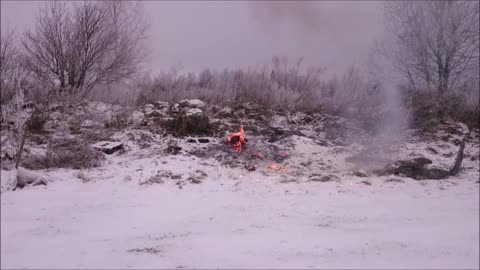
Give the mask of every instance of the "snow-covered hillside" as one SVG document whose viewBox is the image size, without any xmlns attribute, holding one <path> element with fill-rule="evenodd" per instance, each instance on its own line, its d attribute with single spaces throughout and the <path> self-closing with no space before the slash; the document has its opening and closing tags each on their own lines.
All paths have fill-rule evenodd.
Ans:
<svg viewBox="0 0 480 270">
<path fill-rule="evenodd" d="M 174 137 L 155 130 L 155 117 L 161 117 L 166 111 L 157 111 L 148 105 L 149 112 L 135 112 L 141 117 L 136 126 L 127 126 L 94 136 L 87 131 L 93 124 L 102 133 L 101 124 L 91 123 L 66 135 L 56 131 L 55 136 L 77 137 L 90 144 L 100 138 L 123 143 L 124 149 L 109 155 L 105 154 L 101 166 L 87 169 L 66 169 L 52 168 L 35 170 L 49 181 L 47 186 L 29 186 L 12 192 L 7 184 L 15 174 L 15 170 L 1 170 L 1 268 L 170 268 L 435 268 L 479 268 L 479 186 L 478 133 L 472 133 L 466 147 L 460 175 L 440 180 L 416 180 L 400 175 L 379 174 L 377 169 L 392 161 L 419 158 L 431 160 L 428 168 L 450 169 L 465 132 L 462 125 L 456 123 L 425 138 L 410 130 L 402 140 L 379 143 L 377 138 L 357 132 L 341 130 L 342 120 L 324 115 L 293 115 L 288 124 L 285 116 L 273 115 L 269 127 L 250 117 L 236 119 L 222 118 L 223 130 L 235 131 L 234 126 L 241 124 L 245 129 L 246 144 L 241 153 L 236 153 L 220 134 L 197 137 Z M 46 141 L 35 142 L 27 142 L 28 156 L 39 155 L 48 149 Z M 67 125 L 59 118 L 56 128 Z"/>
</svg>

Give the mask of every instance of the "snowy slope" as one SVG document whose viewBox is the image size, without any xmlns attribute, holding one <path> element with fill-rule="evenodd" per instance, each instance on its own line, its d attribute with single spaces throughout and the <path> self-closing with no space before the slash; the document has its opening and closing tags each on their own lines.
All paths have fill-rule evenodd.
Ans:
<svg viewBox="0 0 480 270">
<path fill-rule="evenodd" d="M 407 178 L 384 176 L 357 177 L 352 172 L 363 164 L 346 162 L 348 158 L 365 150 L 365 146 L 354 144 L 343 146 L 321 146 L 309 138 L 294 135 L 275 143 L 287 149 L 289 158 L 279 165 L 288 170 L 280 172 L 267 169 L 271 160 L 259 161 L 257 170 L 251 173 L 243 167 L 230 168 L 212 157 L 198 157 L 189 153 L 204 144 L 188 144 L 178 138 L 182 153 L 175 155 L 163 152 L 170 138 L 154 137 L 150 147 L 142 148 L 123 132 L 114 137 L 126 144 L 126 152 L 109 155 L 102 167 L 85 170 L 56 169 L 40 171 L 54 180 L 46 186 L 28 187 L 20 191 L 1 191 L 1 268 L 40 268 L 44 269 L 89 268 L 349 268 L 454 269 L 479 268 L 479 170 L 478 145 L 468 144 L 461 174 L 451 179 L 417 181 Z M 372 149 L 374 160 L 366 160 L 370 154 L 357 155 L 365 164 L 421 156 L 431 159 L 435 166 L 448 169 L 458 148 L 452 143 L 438 140 L 424 141 L 415 138 L 391 147 L 391 154 L 379 155 Z M 165 172 L 181 176 L 181 180 L 165 178 L 163 184 L 138 185 Z M 309 182 L 309 176 L 316 173 L 336 176 L 341 180 L 328 182 Z M 198 175 L 198 169 L 202 172 L 201 184 L 188 183 L 188 177 Z M 2 187 L 12 173 L 1 170 Z M 436 148 L 437 155 L 427 151 L 428 147 Z M 393 177 L 401 182 L 384 182 Z M 142 137 L 140 132 L 129 137 Z M 215 144 L 219 138 L 209 138 Z"/>
<path fill-rule="evenodd" d="M 112 174 L 110 179 L 83 184 L 78 179 L 52 182 L 47 188 L 35 187 L 16 192 L 3 192 L 1 200 L 1 268 L 239 268 L 479 268 L 479 186 L 474 179 L 457 179 L 419 182 L 405 179 L 405 183 L 384 183 L 382 178 L 370 178 L 371 186 L 363 185 L 353 179 L 344 179 L 342 183 L 320 182 L 278 184 L 279 177 L 238 175 L 235 181 L 226 169 L 214 175 L 200 185 L 189 185 L 180 190 L 172 182 L 163 185 L 141 186 L 134 182 L 124 182 L 122 173 L 109 170 Z"/>
</svg>

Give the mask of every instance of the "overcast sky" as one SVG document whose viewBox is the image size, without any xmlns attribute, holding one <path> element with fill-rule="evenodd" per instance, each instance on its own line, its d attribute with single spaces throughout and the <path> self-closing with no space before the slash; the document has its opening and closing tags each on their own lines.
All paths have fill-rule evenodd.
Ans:
<svg viewBox="0 0 480 270">
<path fill-rule="evenodd" d="M 217 1 L 148 1 L 142 2 L 151 21 L 149 45 L 152 51 L 149 63 L 154 71 L 169 69 L 173 65 L 181 63 L 184 71 L 198 71 L 206 67 L 217 69 L 253 66 L 271 63 L 272 56 L 287 56 L 292 62 L 299 57 L 304 57 L 306 65 L 326 66 L 331 72 L 340 72 L 352 64 L 362 65 L 365 61 L 374 37 L 379 34 L 381 17 L 380 2 L 374 1 L 291 2 Z M 40 1 L 5 1 L 1 0 L 1 22 L 2 32 L 9 26 L 20 32 L 26 27 L 33 27 L 38 9 L 46 3 Z"/>
</svg>

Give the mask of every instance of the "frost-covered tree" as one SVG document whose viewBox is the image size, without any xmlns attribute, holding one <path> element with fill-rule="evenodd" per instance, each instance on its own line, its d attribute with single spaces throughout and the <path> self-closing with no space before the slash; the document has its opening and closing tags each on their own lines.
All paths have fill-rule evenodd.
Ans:
<svg viewBox="0 0 480 270">
<path fill-rule="evenodd" d="M 146 36 L 147 24 L 142 13 L 141 2 L 113 1 L 86 1 L 69 3 L 58 1 L 51 1 L 40 11 L 35 29 L 26 31 L 22 41 L 25 52 L 24 67 L 45 82 L 55 83 L 58 87 L 52 87 L 56 96 L 62 95 L 83 97 L 91 91 L 94 86 L 101 84 L 111 84 L 132 77 L 137 71 L 145 56 L 145 50 L 142 46 Z"/>
<path fill-rule="evenodd" d="M 478 1 L 388 1 L 385 5 L 385 13 L 387 30 L 391 44 L 383 50 L 391 59 L 396 68 L 410 83 L 414 87 L 418 89 L 435 89 L 440 96 L 449 92 L 458 90 L 458 88 L 476 78 L 478 83 L 479 43 L 479 17 L 480 9 Z"/>
</svg>

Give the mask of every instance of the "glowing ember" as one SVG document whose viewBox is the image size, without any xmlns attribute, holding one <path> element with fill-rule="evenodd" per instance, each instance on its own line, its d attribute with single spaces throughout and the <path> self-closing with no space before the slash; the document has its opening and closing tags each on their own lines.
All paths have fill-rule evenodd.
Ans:
<svg viewBox="0 0 480 270">
<path fill-rule="evenodd" d="M 270 165 L 266 168 L 271 169 L 272 169 L 276 170 L 280 168 L 279 167 L 277 164 L 273 164 L 271 165 Z"/>
<path fill-rule="evenodd" d="M 279 172 L 286 172 L 287 170 L 287 169 L 280 166 L 276 164 L 271 164 L 273 165 L 269 165 L 267 168 L 267 169 L 272 170 Z"/>
<path fill-rule="evenodd" d="M 262 152 L 258 152 L 254 154 L 255 157 L 262 160 L 265 158 Z"/>
<path fill-rule="evenodd" d="M 228 135 L 227 140 L 228 143 L 232 144 L 233 147 L 235 152 L 239 152 L 239 154 L 242 150 L 242 148 L 245 143 L 244 132 L 243 127 L 240 127 L 240 129 L 238 132 Z"/>
</svg>

